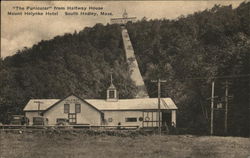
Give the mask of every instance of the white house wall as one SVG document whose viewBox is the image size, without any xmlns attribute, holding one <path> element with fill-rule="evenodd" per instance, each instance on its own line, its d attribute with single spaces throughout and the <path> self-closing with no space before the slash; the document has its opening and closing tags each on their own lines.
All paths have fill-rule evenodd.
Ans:
<svg viewBox="0 0 250 158">
<path fill-rule="evenodd" d="M 104 117 L 106 121 L 106 125 L 113 126 L 117 126 L 120 121 L 122 127 L 123 126 L 136 126 L 143 127 L 141 126 L 148 127 L 157 127 L 158 125 L 158 113 L 157 111 L 153 112 L 152 111 L 146 112 L 148 111 L 142 112 L 144 111 L 131 111 L 127 110 L 129 111 L 103 111 L 104 113 Z M 171 122 L 173 122 L 175 126 L 176 124 L 176 110 L 171 110 Z M 137 121 L 135 122 L 126 122 L 126 118 L 137 118 Z M 139 118 L 142 117 L 145 122 L 143 124 L 143 121 L 139 121 Z M 162 120 L 162 113 L 160 113 L 160 117 Z M 148 120 L 149 122 L 147 122 L 145 121 Z M 155 122 L 151 122 L 149 121 L 153 121 Z M 112 120 L 111 122 L 109 121 Z"/>
<path fill-rule="evenodd" d="M 68 113 L 64 113 L 64 104 L 69 104 L 70 108 L 69 114 L 70 113 L 75 113 L 75 104 L 80 104 L 81 106 L 81 113 L 77 113 L 76 116 L 77 114 L 76 118 L 77 124 L 81 124 L 100 125 L 101 123 L 101 113 L 81 100 L 74 96 L 69 96 L 58 104 L 53 107 L 46 112 L 44 113 L 44 117 L 47 118 L 48 118 L 48 124 L 51 125 L 55 125 L 56 123 L 57 118 L 64 118 L 68 119 Z"/>
<path fill-rule="evenodd" d="M 144 121 L 147 116 L 145 112 L 143 117 L 143 111 L 103 111 L 104 113 L 105 118 L 106 122 L 106 125 L 113 126 L 117 126 L 120 121 L 122 127 L 123 126 L 137 126 L 142 127 L 143 125 L 143 121 L 139 121 L 139 118 L 142 117 Z M 154 121 L 158 120 L 157 113 L 158 112 L 150 112 L 149 116 L 148 114 L 149 121 L 155 120 Z M 154 127 L 158 126 L 157 122 L 153 122 L 146 123 L 145 121 L 144 126 L 147 125 L 150 127 Z M 126 118 L 137 118 L 137 121 L 135 122 L 126 122 Z M 109 121 L 112 120 L 112 122 Z"/>
<path fill-rule="evenodd" d="M 103 110 L 105 122 L 102 122 L 101 114 L 102 113 L 90 105 L 86 103 L 80 99 L 72 95 L 68 97 L 52 107 L 45 112 L 43 117 L 48 119 L 48 125 L 54 125 L 58 122 L 56 122 L 57 118 L 64 118 L 68 119 L 68 113 L 65 113 L 64 112 L 64 104 L 69 104 L 70 109 L 69 112 L 70 113 L 75 113 L 75 104 L 80 104 L 81 106 L 81 112 L 76 114 L 76 124 L 87 124 L 97 126 L 101 125 L 116 126 L 120 123 L 122 127 L 123 126 L 136 126 L 143 127 L 141 126 L 148 127 L 157 127 L 158 125 L 158 113 L 156 109 L 154 112 L 139 110 Z M 25 114 L 27 118 L 28 118 L 30 123 L 28 124 L 32 125 L 33 123 L 33 117 L 38 117 L 38 112 L 36 111 L 26 111 Z M 170 110 L 171 118 L 171 122 L 173 122 L 176 126 L 176 110 Z M 126 118 L 135 118 L 138 120 L 135 122 L 126 122 Z M 144 121 L 140 121 L 139 118 L 143 118 Z M 146 120 L 151 121 L 156 121 L 154 122 L 146 122 Z"/>
<path fill-rule="evenodd" d="M 33 117 L 39 117 L 38 112 L 37 111 L 31 112 L 33 111 L 27 111 L 29 112 L 25 112 L 25 118 L 26 116 L 29 120 L 29 125 L 33 125 Z"/>
<path fill-rule="evenodd" d="M 139 121 L 139 117 L 142 117 L 142 112 L 140 111 L 104 111 L 104 115 L 106 122 L 107 120 L 107 125 L 112 126 L 117 126 L 119 122 L 120 124 L 121 122 L 121 126 L 141 126 L 142 124 L 143 123 Z M 128 117 L 134 117 L 132 118 L 136 117 L 137 118 L 137 122 L 127 122 L 124 120 Z M 112 121 L 110 122 L 109 120 L 111 119 Z"/>
<path fill-rule="evenodd" d="M 171 113 L 171 120 L 174 126 L 176 127 L 176 110 L 172 110 Z"/>
<path fill-rule="evenodd" d="M 158 113 L 159 112 L 144 112 L 143 118 L 144 120 L 155 121 L 153 122 L 144 122 L 144 125 L 142 126 L 147 127 L 158 127 L 159 123 L 157 121 L 159 120 Z M 160 119 L 162 119 L 162 118 L 160 115 Z M 161 116 L 161 113 L 160 114 Z"/>
</svg>

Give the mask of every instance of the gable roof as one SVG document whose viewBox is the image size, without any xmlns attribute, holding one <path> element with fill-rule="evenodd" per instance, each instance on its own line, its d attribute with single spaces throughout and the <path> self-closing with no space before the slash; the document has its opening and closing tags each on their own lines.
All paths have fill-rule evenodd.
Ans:
<svg viewBox="0 0 250 158">
<path fill-rule="evenodd" d="M 87 103 L 88 102 L 97 108 L 101 110 L 142 110 L 154 110 L 158 109 L 158 98 L 139 98 L 135 99 L 119 99 L 118 101 L 110 102 L 103 99 L 86 99 Z M 177 107 L 171 98 L 161 98 L 161 109 L 169 110 L 173 110 L 177 109 Z"/>
<path fill-rule="evenodd" d="M 34 102 L 37 101 L 41 101 L 44 103 L 40 105 L 40 110 L 44 113 L 58 104 L 70 96 L 74 96 L 79 99 L 83 102 L 85 103 L 99 112 L 102 113 L 101 111 L 94 106 L 87 102 L 85 100 L 74 94 L 71 94 L 67 96 L 62 99 L 31 99 L 27 104 L 24 109 L 24 111 L 38 111 L 38 104 Z"/>
<path fill-rule="evenodd" d="M 29 102 L 28 102 L 23 110 L 26 111 L 37 111 L 38 109 L 38 103 L 34 103 L 38 101 L 39 101 L 43 102 L 40 105 L 40 110 L 42 111 L 47 109 L 54 104 L 60 100 L 61 99 L 30 99 Z"/>
<path fill-rule="evenodd" d="M 37 103 L 34 103 L 34 101 L 41 101 L 44 103 L 40 105 L 40 110 L 44 111 L 45 112 L 47 111 L 68 97 L 72 95 L 73 95 L 90 106 L 102 113 L 101 111 L 110 110 L 154 110 L 158 109 L 158 98 L 149 98 L 129 99 L 120 99 L 117 101 L 107 101 L 104 99 L 82 99 L 79 97 L 73 94 L 71 94 L 62 99 L 31 99 L 27 104 L 24 109 L 24 111 L 37 111 L 38 107 Z M 171 98 L 161 98 L 161 109 L 169 110 L 173 110 L 177 109 L 176 105 L 175 104 Z"/>
</svg>

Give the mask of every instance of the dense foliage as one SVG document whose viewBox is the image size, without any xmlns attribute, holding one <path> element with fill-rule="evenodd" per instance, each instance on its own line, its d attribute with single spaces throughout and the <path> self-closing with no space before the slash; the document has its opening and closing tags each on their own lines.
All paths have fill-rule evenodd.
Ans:
<svg viewBox="0 0 250 158">
<path fill-rule="evenodd" d="M 106 94 L 106 90 L 110 84 L 110 74 L 113 72 L 114 83 L 119 91 L 119 98 L 132 98 L 136 92 L 136 88 L 129 77 L 126 61 L 124 59 L 124 54 L 122 44 L 122 40 L 119 35 L 121 31 L 119 26 L 112 25 L 104 26 L 102 24 L 98 24 L 91 28 L 85 28 L 82 32 L 71 34 L 66 34 L 60 37 L 60 36 L 48 41 L 42 41 L 31 48 L 20 51 L 15 55 L 4 59 L 1 63 L 1 94 L 0 111 L 2 112 L 1 119 L 7 119 L 6 115 L 9 113 L 13 114 L 22 112 L 23 108 L 30 98 L 61 98 L 73 93 L 84 98 L 105 98 Z"/>
<path fill-rule="evenodd" d="M 236 10 L 229 6 L 214 6 L 212 9 L 190 15 L 186 17 L 181 17 L 176 20 L 155 20 L 147 21 L 143 19 L 139 22 L 135 24 L 130 24 L 127 26 L 137 57 L 139 65 L 151 96 L 157 96 L 156 85 L 150 82 L 151 79 L 160 78 L 167 79 L 167 83 L 162 84 L 164 87 L 162 96 L 171 96 L 179 107 L 177 121 L 179 127 L 187 128 L 188 132 L 201 133 L 206 133 L 209 131 L 210 113 L 210 101 L 208 99 L 211 95 L 211 81 L 213 77 L 220 76 L 237 76 L 240 74 L 250 74 L 250 3 L 242 3 Z M 227 80 L 232 84 L 229 87 L 229 95 L 233 95 L 233 99 L 229 102 L 229 123 L 229 133 L 235 135 L 247 135 L 249 126 L 250 116 L 248 107 L 250 107 L 250 77 L 242 77 Z M 222 103 L 224 108 L 225 92 L 224 79 L 215 79 L 215 94 L 219 98 L 215 100 L 215 104 Z M 222 134 L 224 126 L 224 109 L 220 109 L 215 109 L 215 130 L 217 134 Z"/>
<path fill-rule="evenodd" d="M 148 21 L 144 18 L 136 23 L 128 23 L 127 27 L 146 86 L 151 97 L 157 96 L 156 84 L 149 81 L 153 79 L 160 78 L 168 80 L 162 86 L 162 97 L 172 97 L 178 106 L 177 122 L 179 127 L 189 133 L 207 134 L 209 130 L 210 101 L 206 99 L 211 96 L 211 79 L 216 76 L 237 76 L 241 74 L 250 74 L 250 3 L 242 3 L 238 8 L 234 9 L 230 6 L 215 6 L 211 9 L 200 12 L 173 20 L 162 19 Z M 115 84 L 119 91 L 120 98 L 132 98 L 135 94 L 136 88 L 130 79 L 125 60 L 119 25 L 107 25 L 97 24 L 92 28 L 85 28 L 82 32 L 57 37 L 48 41 L 42 41 L 31 48 L 22 50 L 15 55 L 1 60 L 0 67 L 1 82 L 0 103 L 1 118 L 3 122 L 8 112 L 12 114 L 19 113 L 30 98 L 60 98 L 72 92 L 86 98 L 105 98 L 105 92 L 109 84 L 110 71 L 113 70 Z M 229 103 L 229 134 L 246 136 L 249 132 L 249 126 L 250 114 L 248 109 L 250 102 L 250 77 L 230 78 L 229 94 L 234 96 Z M 223 104 L 225 89 L 224 85 L 225 79 L 215 79 L 215 95 L 219 97 L 214 102 Z M 220 135 L 223 130 L 224 113 L 223 109 L 215 109 L 215 132 Z M 197 77 L 201 79 L 192 79 Z"/>
</svg>

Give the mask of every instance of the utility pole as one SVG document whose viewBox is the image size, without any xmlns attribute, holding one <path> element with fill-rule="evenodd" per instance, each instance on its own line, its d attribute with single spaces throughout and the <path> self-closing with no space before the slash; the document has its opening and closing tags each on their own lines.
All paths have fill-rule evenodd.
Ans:
<svg viewBox="0 0 250 158">
<path fill-rule="evenodd" d="M 161 136 L 161 111 L 160 107 L 161 99 L 160 101 L 161 97 L 161 83 L 166 82 L 166 80 L 163 80 L 159 79 L 158 80 L 154 80 L 150 81 L 156 83 L 157 81 L 158 87 L 158 131 Z"/>
<path fill-rule="evenodd" d="M 212 83 L 212 87 L 211 102 L 211 113 L 210 128 L 210 135 L 213 135 L 213 121 L 214 115 L 213 117 L 214 111 L 214 88 L 215 82 L 213 79 Z"/>
<path fill-rule="evenodd" d="M 224 133 L 227 134 L 227 127 L 228 129 L 227 125 L 228 113 L 228 80 L 226 80 L 225 95 L 225 123 L 224 121 L 225 124 Z"/>
<path fill-rule="evenodd" d="M 229 91 L 229 87 L 230 83 L 229 84 L 228 80 L 226 80 L 225 85 L 225 111 L 224 126 L 224 133 L 227 134 L 228 130 L 228 103 L 230 98 L 232 98 L 232 96 L 229 96 L 229 92 L 227 91 Z"/>
<path fill-rule="evenodd" d="M 248 104 L 249 104 L 248 115 L 249 124 L 248 127 L 249 125 L 248 131 L 249 129 L 248 134 L 249 132 L 249 138 L 250 136 L 250 78 L 249 76 L 248 87 L 248 91 L 249 95 Z"/>
<path fill-rule="evenodd" d="M 38 116 L 40 116 L 40 105 L 44 103 L 41 101 L 35 101 L 33 102 L 38 104 Z"/>
</svg>

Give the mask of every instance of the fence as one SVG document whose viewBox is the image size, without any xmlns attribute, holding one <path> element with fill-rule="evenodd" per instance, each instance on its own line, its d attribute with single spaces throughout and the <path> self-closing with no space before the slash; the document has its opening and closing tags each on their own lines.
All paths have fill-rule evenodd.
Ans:
<svg viewBox="0 0 250 158">
<path fill-rule="evenodd" d="M 44 130 L 48 129 L 48 130 L 52 129 L 65 130 L 79 130 L 90 129 L 94 129 L 99 130 L 97 129 L 104 130 L 135 130 L 139 129 L 139 126 L 107 126 L 103 125 L 99 126 L 83 125 L 66 125 L 62 126 L 46 125 L 0 125 L 0 130 L 8 131 L 21 130 Z"/>
</svg>

